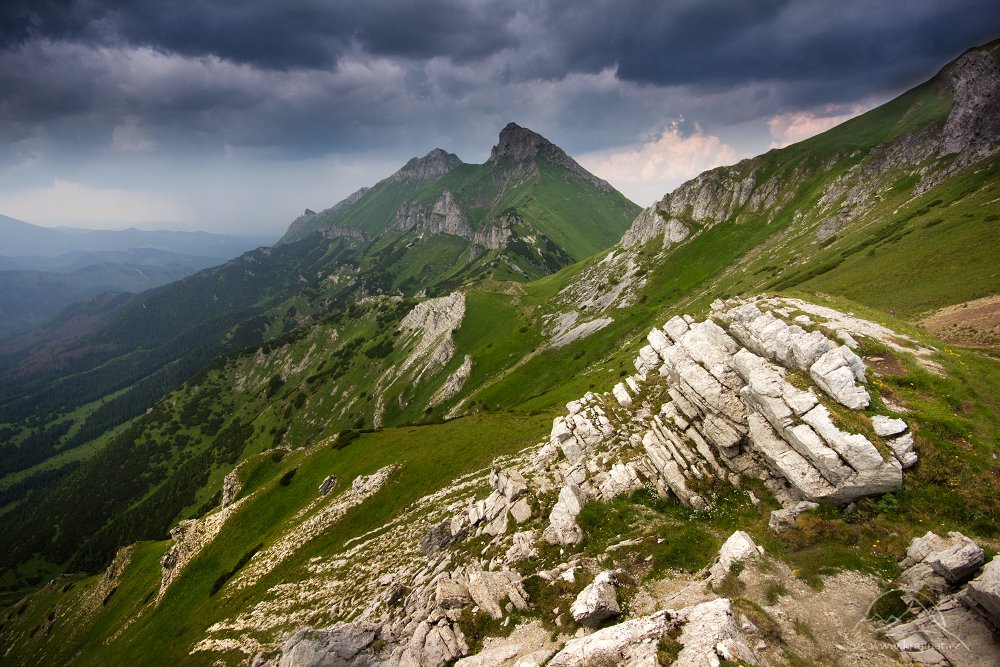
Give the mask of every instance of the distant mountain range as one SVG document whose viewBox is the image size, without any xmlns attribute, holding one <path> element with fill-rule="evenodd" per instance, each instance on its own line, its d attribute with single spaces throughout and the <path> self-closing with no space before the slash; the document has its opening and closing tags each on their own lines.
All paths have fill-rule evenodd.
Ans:
<svg viewBox="0 0 1000 667">
<path fill-rule="evenodd" d="M 0 338 L 34 329 L 52 318 L 69 305 L 108 292 L 140 292 L 178 280 L 195 272 L 224 262 L 251 249 L 272 243 L 275 239 L 269 237 L 224 235 L 201 232 L 127 230 L 92 230 L 42 227 L 0 215 Z"/>
<path fill-rule="evenodd" d="M 127 251 L 135 249 L 150 249 L 194 257 L 231 258 L 256 247 L 273 244 L 274 237 L 258 236 L 226 235 L 203 232 L 128 229 L 120 230 L 98 230 L 42 227 L 0 214 L 0 259 L 14 257 L 32 257 L 53 258 L 72 253 L 118 251 Z"/>
</svg>

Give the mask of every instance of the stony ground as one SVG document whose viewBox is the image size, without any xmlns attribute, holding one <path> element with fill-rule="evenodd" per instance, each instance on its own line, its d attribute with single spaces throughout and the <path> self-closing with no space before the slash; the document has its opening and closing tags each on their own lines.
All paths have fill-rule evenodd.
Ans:
<svg viewBox="0 0 1000 667">
<path fill-rule="evenodd" d="M 937 311 L 922 320 L 921 324 L 937 336 L 950 343 L 1000 350 L 1000 294 L 987 297 L 947 307 Z"/>
</svg>

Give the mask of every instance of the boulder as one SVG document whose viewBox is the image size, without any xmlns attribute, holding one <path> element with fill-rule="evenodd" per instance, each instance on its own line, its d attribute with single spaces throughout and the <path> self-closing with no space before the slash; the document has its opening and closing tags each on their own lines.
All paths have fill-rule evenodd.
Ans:
<svg viewBox="0 0 1000 667">
<path fill-rule="evenodd" d="M 918 457 L 914 449 L 914 436 L 910 431 L 900 436 L 887 439 L 886 442 L 892 451 L 894 456 L 901 464 L 904 469 L 912 467 L 918 461 Z"/>
<path fill-rule="evenodd" d="M 596 627 L 609 618 L 617 615 L 621 612 L 617 599 L 617 592 L 614 573 L 607 571 L 603 571 L 578 596 L 571 606 L 570 611 L 577 623 L 586 627 Z"/>
<path fill-rule="evenodd" d="M 278 667 L 369 667 L 378 663 L 371 645 L 379 635 L 380 626 L 367 622 L 360 621 L 340 625 L 328 630 L 305 630 L 297 632 L 283 645 Z"/>
<path fill-rule="evenodd" d="M 713 564 L 709 569 L 709 582 L 713 585 L 719 585 L 731 570 L 733 565 L 761 555 L 763 550 L 757 546 L 751 537 L 745 531 L 735 531 L 727 540 L 720 549 Z"/>
<path fill-rule="evenodd" d="M 650 346 L 656 353 L 662 357 L 666 349 L 673 345 L 673 341 L 666 336 L 663 331 L 656 329 L 652 329 L 647 336 L 647 340 Z"/>
<path fill-rule="evenodd" d="M 632 397 L 626 388 L 624 383 L 618 383 L 612 388 L 612 393 L 618 402 L 623 407 L 629 407 L 632 403 Z"/>
<path fill-rule="evenodd" d="M 472 601 L 472 597 L 469 591 L 465 577 L 461 576 L 453 577 L 447 574 L 439 578 L 435 587 L 434 597 L 436 605 L 444 609 L 459 609 L 469 605 Z"/>
<path fill-rule="evenodd" d="M 688 330 L 688 325 L 686 321 L 679 316 L 674 316 L 663 325 L 663 330 L 666 334 L 673 342 L 677 342 Z"/>
<path fill-rule="evenodd" d="M 516 470 L 510 469 L 495 469 L 490 472 L 489 481 L 490 485 L 500 494 L 507 499 L 508 503 L 512 503 L 528 492 L 528 486 L 522 474 Z"/>
<path fill-rule="evenodd" d="M 419 543 L 419 548 L 424 555 L 429 556 L 451 545 L 465 536 L 465 530 L 456 535 L 452 531 L 452 520 L 447 519 L 432 527 L 421 539 Z"/>
<path fill-rule="evenodd" d="M 720 598 L 677 611 L 678 619 L 684 623 L 683 630 L 678 640 L 683 647 L 672 667 L 701 667 L 720 664 L 720 660 L 747 665 L 759 665 L 755 654 L 747 645 L 736 619 L 729 599 Z"/>
<path fill-rule="evenodd" d="M 464 569 L 469 595 L 482 611 L 494 618 L 499 619 L 503 617 L 503 611 L 500 606 L 501 600 L 508 599 L 517 610 L 526 610 L 528 606 L 528 596 L 521 584 L 521 577 L 515 572 L 510 570 L 490 571 L 484 571 L 478 562 L 475 561 Z"/>
<path fill-rule="evenodd" d="M 907 430 L 907 425 L 904 420 L 881 415 L 876 415 L 871 417 L 873 428 L 878 436 L 884 438 L 899 435 Z"/>
<path fill-rule="evenodd" d="M 953 585 L 966 581 L 980 568 L 984 561 L 984 552 L 975 542 L 959 533 L 953 532 L 949 534 L 952 539 L 948 547 L 931 553 L 925 559 L 925 563 L 929 564 L 933 570 Z"/>
<path fill-rule="evenodd" d="M 509 564 L 513 564 L 523 560 L 535 558 L 538 556 L 538 551 L 535 545 L 537 534 L 535 531 L 522 531 L 513 534 L 511 539 L 512 543 L 505 555 L 505 562 Z"/>
<path fill-rule="evenodd" d="M 661 363 L 661 359 L 657 353 L 650 345 L 642 347 L 639 351 L 639 355 L 635 362 L 635 367 L 639 373 L 647 373 L 659 367 Z"/>
<path fill-rule="evenodd" d="M 517 524 L 521 524 L 531 519 L 532 514 L 532 510 L 527 498 L 522 497 L 512 504 L 509 509 L 511 517 L 514 519 Z"/>
<path fill-rule="evenodd" d="M 651 615 L 641 617 L 599 630 L 589 635 L 570 640 L 548 663 L 548 667 L 577 667 L 607 665 L 639 667 L 645 665 L 656 665 L 657 642 L 675 623 L 674 611 L 664 610 Z"/>
<path fill-rule="evenodd" d="M 812 509 L 819 507 L 818 503 L 806 501 L 801 501 L 791 507 L 772 511 L 769 519 L 768 528 L 774 532 L 780 534 L 794 528 L 797 517 L 801 514 Z"/>
<path fill-rule="evenodd" d="M 907 550 L 907 556 L 898 564 L 902 567 L 909 569 L 921 564 L 929 566 L 932 571 L 952 585 L 960 583 L 971 577 L 985 561 L 983 550 L 973 541 L 959 532 L 951 531 L 945 539 L 930 531 L 921 537 L 914 538 Z"/>
<path fill-rule="evenodd" d="M 441 667 L 467 654 L 469 649 L 461 630 L 439 612 L 417 625 L 399 661 L 401 667 Z M 330 667 L 334 665 L 340 667 L 341 663 L 329 663 Z M 343 667 L 349 667 L 346 662 Z"/>
<path fill-rule="evenodd" d="M 553 424 L 550 436 L 550 441 L 554 444 L 559 445 L 573 436 L 572 425 L 572 421 L 561 416 L 555 418 Z"/>
</svg>

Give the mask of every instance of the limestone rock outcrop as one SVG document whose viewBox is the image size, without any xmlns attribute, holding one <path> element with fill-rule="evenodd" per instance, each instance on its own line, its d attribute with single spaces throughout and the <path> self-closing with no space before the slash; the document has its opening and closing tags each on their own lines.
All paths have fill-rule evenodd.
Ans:
<svg viewBox="0 0 1000 667">
<path fill-rule="evenodd" d="M 566 168 L 587 181 L 603 192 L 610 192 L 614 189 L 610 184 L 587 171 L 561 149 L 537 133 L 511 122 L 501 130 L 498 142 L 491 150 L 490 161 L 496 163 L 504 160 L 523 163 L 530 162 L 539 157 Z"/>
<path fill-rule="evenodd" d="M 417 304 L 400 322 L 400 328 L 417 342 L 406 358 L 398 367 L 397 377 L 411 368 L 416 368 L 415 384 L 425 374 L 432 375 L 443 368 L 453 356 L 455 349 L 455 344 L 451 334 L 460 327 L 465 314 L 465 300 L 464 293 L 457 291 L 443 297 L 433 298 Z"/>
</svg>

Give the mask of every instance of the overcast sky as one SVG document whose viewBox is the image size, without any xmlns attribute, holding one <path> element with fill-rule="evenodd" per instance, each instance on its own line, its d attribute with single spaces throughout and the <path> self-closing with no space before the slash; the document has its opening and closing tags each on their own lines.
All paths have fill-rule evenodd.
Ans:
<svg viewBox="0 0 1000 667">
<path fill-rule="evenodd" d="M 4 0 L 0 19 L 0 213 L 38 224 L 118 228 L 127 226 L 280 234 L 306 206 L 318 210 L 390 174 L 411 157 L 441 146 L 469 162 L 484 162 L 502 126 L 512 120 L 543 134 L 643 206 L 701 171 L 807 137 L 889 99 L 927 78 L 966 48 L 1000 37 L 1000 4 L 994 0 L 635 0 L 351 0 L 344 2 L 313 0 Z"/>
</svg>

